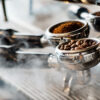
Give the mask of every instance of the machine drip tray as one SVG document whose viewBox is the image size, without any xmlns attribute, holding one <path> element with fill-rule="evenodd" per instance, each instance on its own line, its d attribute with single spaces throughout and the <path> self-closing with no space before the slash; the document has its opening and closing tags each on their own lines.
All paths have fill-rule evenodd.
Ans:
<svg viewBox="0 0 100 100">
<path fill-rule="evenodd" d="M 6 83 L 2 80 L 0 78 L 0 100 L 31 100 L 31 99 L 27 97 L 27 96 L 23 94 L 14 87 Z"/>
</svg>

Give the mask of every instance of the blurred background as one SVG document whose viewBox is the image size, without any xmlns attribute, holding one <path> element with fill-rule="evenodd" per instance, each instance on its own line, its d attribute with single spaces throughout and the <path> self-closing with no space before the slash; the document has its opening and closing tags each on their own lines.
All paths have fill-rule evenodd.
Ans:
<svg viewBox="0 0 100 100">
<path fill-rule="evenodd" d="M 69 5 L 73 5 L 71 4 L 65 4 L 56 2 L 52 0 L 3 0 L 5 1 L 7 16 L 9 20 L 10 21 L 11 21 L 28 28 L 29 27 L 30 31 L 32 27 L 30 26 L 34 26 L 39 28 L 43 30 L 44 32 L 47 28 L 47 27 L 51 25 L 52 24 L 57 23 L 57 22 L 66 20 L 70 18 L 71 19 L 76 18 L 71 16 L 67 13 Z M 94 12 L 100 9 L 100 7 L 92 5 L 81 5 L 86 7 L 92 12 Z M 2 6 L 0 1 L 0 20 L 4 20 Z"/>
</svg>

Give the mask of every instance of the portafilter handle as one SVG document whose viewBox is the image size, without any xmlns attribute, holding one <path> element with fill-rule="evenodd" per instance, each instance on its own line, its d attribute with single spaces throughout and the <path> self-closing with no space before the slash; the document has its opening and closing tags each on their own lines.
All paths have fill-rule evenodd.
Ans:
<svg viewBox="0 0 100 100">
<path fill-rule="evenodd" d="M 19 32 L 13 29 L 0 29 L 0 37 L 5 37 L 3 36 L 7 37 L 11 36 L 15 33 L 13 32 Z"/>
<path fill-rule="evenodd" d="M 26 48 L 29 47 L 35 48 L 36 47 L 42 48 L 48 46 L 48 42 L 44 35 L 45 34 L 38 33 L 40 34 L 37 33 L 35 34 L 29 33 L 30 34 L 26 33 L 22 33 L 18 32 L 20 33 L 16 32 L 12 37 L 12 39 L 14 39 L 17 43 L 21 41 L 22 42 L 23 42 Z"/>
<path fill-rule="evenodd" d="M 15 30 L 11 29 L 0 29 L 0 35 L 1 41 L 3 44 L 8 45 L 19 44 L 20 42 L 23 43 L 25 48 L 28 48 L 33 47 L 33 48 L 37 47 L 42 48 L 46 46 L 48 46 L 48 42 L 44 35 L 45 34 L 39 33 L 35 33 L 37 34 L 33 33 L 35 34 L 31 33 L 19 32 Z"/>
<path fill-rule="evenodd" d="M 8 45 L 10 46 L 6 45 L 0 45 L 0 55 L 6 56 L 4 57 L 7 58 L 12 61 L 17 62 L 21 62 L 22 59 L 27 59 L 25 58 L 29 56 L 27 55 L 31 55 L 32 56 L 40 59 L 41 58 L 46 64 L 47 65 L 53 62 L 49 62 L 49 59 L 52 55 L 53 57 L 53 54 L 48 52 L 46 52 L 42 50 L 37 51 L 37 50 L 24 49 L 20 49 L 20 45 L 22 48 L 23 44 L 19 44 L 17 45 Z M 20 55 L 22 58 L 23 56 L 21 55 L 26 55 L 26 57 L 21 59 L 19 56 L 20 59 L 16 59 L 18 58 L 16 57 Z M 53 65 L 55 63 L 56 63 L 54 60 Z M 55 59 L 51 59 L 53 60 Z"/>
<path fill-rule="evenodd" d="M 89 16 L 89 10 L 86 8 L 81 6 L 75 5 L 71 5 L 68 7 L 68 11 L 74 15 L 81 19 L 85 19 L 85 17 L 86 16 Z M 86 15 L 84 16 L 81 15 L 84 13 L 86 13 L 84 14 Z"/>
</svg>

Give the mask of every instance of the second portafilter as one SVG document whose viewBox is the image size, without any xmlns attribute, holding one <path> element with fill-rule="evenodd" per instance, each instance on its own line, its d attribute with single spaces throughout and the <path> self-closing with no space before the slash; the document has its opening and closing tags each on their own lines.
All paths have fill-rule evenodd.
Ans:
<svg viewBox="0 0 100 100">
<path fill-rule="evenodd" d="M 68 8 L 70 13 L 72 13 L 78 17 L 78 18 L 83 19 L 91 23 L 94 28 L 96 31 L 100 31 L 100 11 L 92 13 L 90 13 L 88 9 L 84 7 L 75 5 L 70 5 L 72 6 L 68 6 L 70 7 Z"/>
</svg>

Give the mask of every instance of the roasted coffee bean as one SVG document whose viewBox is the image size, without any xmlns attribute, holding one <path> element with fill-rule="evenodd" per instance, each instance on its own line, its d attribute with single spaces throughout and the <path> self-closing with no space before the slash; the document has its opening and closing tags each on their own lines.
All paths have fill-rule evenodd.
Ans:
<svg viewBox="0 0 100 100">
<path fill-rule="evenodd" d="M 75 42 L 74 44 L 71 45 L 71 48 L 75 48 L 77 46 Z"/>
<path fill-rule="evenodd" d="M 71 48 L 71 50 L 75 50 L 75 48 Z"/>
<path fill-rule="evenodd" d="M 75 50 L 79 50 L 80 48 L 79 47 L 75 47 Z"/>
<path fill-rule="evenodd" d="M 75 40 L 71 40 L 71 44 L 75 43 L 76 41 Z"/>
<path fill-rule="evenodd" d="M 77 50 L 84 49 L 96 44 L 96 42 L 92 40 L 88 39 L 83 39 L 81 40 L 71 40 L 65 43 L 60 46 L 60 50 Z"/>
<path fill-rule="evenodd" d="M 95 45 L 96 43 L 97 42 L 92 42 L 92 45 Z"/>
<path fill-rule="evenodd" d="M 78 41 L 77 40 L 76 45 L 80 45 L 81 43 L 82 42 Z"/>
<path fill-rule="evenodd" d="M 83 45 L 85 46 L 83 47 L 88 47 L 89 45 L 89 43 L 84 41 Z"/>
<path fill-rule="evenodd" d="M 71 46 L 71 42 L 69 42 L 68 45 Z"/>
<path fill-rule="evenodd" d="M 83 49 L 82 45 L 77 46 L 81 49 Z"/>
<path fill-rule="evenodd" d="M 60 48 L 60 50 L 64 50 L 64 45 L 61 45 Z"/>
<path fill-rule="evenodd" d="M 85 43 L 81 45 L 82 48 L 86 48 L 87 46 Z"/>
<path fill-rule="evenodd" d="M 70 50 L 70 47 L 66 45 L 64 46 L 64 50 Z"/>
</svg>

